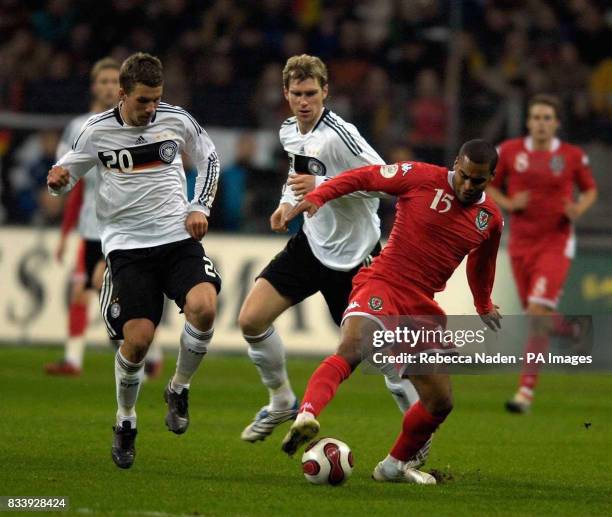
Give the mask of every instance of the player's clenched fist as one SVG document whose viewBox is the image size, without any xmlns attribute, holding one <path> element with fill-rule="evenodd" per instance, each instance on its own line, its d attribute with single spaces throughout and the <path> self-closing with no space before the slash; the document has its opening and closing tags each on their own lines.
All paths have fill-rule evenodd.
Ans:
<svg viewBox="0 0 612 517">
<path fill-rule="evenodd" d="M 205 214 L 199 211 L 194 211 L 189 213 L 185 223 L 185 227 L 190 236 L 197 240 L 201 240 L 207 232 L 208 227 L 208 223 L 207 218 Z"/>
<path fill-rule="evenodd" d="M 273 213 L 270 218 L 270 224 L 272 231 L 279 233 L 283 233 L 288 231 L 287 225 L 285 221 L 286 215 L 291 209 L 291 205 L 287 203 L 281 203 L 277 209 Z"/>
<path fill-rule="evenodd" d="M 69 183 L 70 179 L 70 175 L 68 170 L 60 166 L 55 166 L 50 169 L 47 179 L 47 184 L 51 189 L 56 190 L 60 189 L 64 187 Z"/>
</svg>

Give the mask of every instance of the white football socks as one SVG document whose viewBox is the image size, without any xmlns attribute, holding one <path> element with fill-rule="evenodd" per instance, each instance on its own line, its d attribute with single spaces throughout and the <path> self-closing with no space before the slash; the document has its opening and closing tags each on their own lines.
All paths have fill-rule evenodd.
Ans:
<svg viewBox="0 0 612 517">
<path fill-rule="evenodd" d="M 130 421 L 133 429 L 136 427 L 136 416 L 135 407 L 140 387 L 144 377 L 144 361 L 137 363 L 130 362 L 122 355 L 120 350 L 118 350 L 115 357 L 115 366 L 116 394 L 118 407 L 117 414 L 117 424 L 121 425 L 123 421 Z"/>
<path fill-rule="evenodd" d="M 79 336 L 73 336 L 68 338 L 65 345 L 65 361 L 75 367 L 80 369 L 82 368 L 85 345 L 85 335 Z"/>
<path fill-rule="evenodd" d="M 401 412 L 404 413 L 415 403 L 419 400 L 419 396 L 411 381 L 408 379 L 401 379 L 394 367 L 392 368 L 386 368 L 382 369 L 386 386 L 396 403 Z"/>
<path fill-rule="evenodd" d="M 258 371 L 263 384 L 267 387 L 270 395 L 269 410 L 283 410 L 291 408 L 296 401 L 296 397 L 292 390 L 286 370 L 284 346 L 280 337 L 272 325 L 262 334 L 253 336 L 243 335 L 249 345 L 248 354 Z"/>
<path fill-rule="evenodd" d="M 175 392 L 180 394 L 185 389 L 189 389 L 191 380 L 198 368 L 205 354 L 206 354 L 214 332 L 213 328 L 206 331 L 199 330 L 187 321 L 186 322 L 180 340 L 180 345 L 176 367 L 176 371 L 171 381 L 171 389 Z"/>
</svg>

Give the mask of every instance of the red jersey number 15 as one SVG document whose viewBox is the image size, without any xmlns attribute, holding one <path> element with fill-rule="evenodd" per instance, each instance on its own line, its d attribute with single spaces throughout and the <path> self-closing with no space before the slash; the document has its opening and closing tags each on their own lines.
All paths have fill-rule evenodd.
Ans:
<svg viewBox="0 0 612 517">
<path fill-rule="evenodd" d="M 430 208 L 440 213 L 445 213 L 449 211 L 451 207 L 451 202 L 454 198 L 452 194 L 445 193 L 443 189 L 435 189 L 436 194 L 430 206 Z"/>
</svg>

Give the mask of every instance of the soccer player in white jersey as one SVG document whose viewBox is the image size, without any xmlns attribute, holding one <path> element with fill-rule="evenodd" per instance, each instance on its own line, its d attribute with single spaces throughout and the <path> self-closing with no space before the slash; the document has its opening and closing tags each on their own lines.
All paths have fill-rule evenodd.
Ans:
<svg viewBox="0 0 612 517">
<path fill-rule="evenodd" d="M 175 302 L 187 318 L 181 337 L 176 371 L 163 393 L 169 409 L 165 421 L 169 430 L 177 434 L 185 433 L 189 424 L 188 393 L 192 378 L 207 351 L 213 332 L 217 295 L 221 286 L 221 280 L 212 262 L 205 254 L 200 241 L 207 232 L 208 220 L 218 181 L 219 163 L 215 148 L 208 135 L 190 114 L 181 108 L 160 102 L 163 90 L 162 62 L 148 54 L 136 53 L 125 60 L 120 69 L 120 101 L 117 107 L 90 118 L 76 138 L 72 149 L 49 171 L 48 186 L 52 194 L 66 193 L 92 166 L 96 165 L 97 183 L 96 210 L 107 267 L 101 294 L 102 314 L 111 338 L 124 340 L 115 357 L 115 374 L 118 409 L 111 455 L 117 467 L 130 468 L 135 456 L 136 418 L 135 406 L 142 380 L 144 358 L 161 318 L 165 294 Z M 181 152 L 186 152 L 198 170 L 194 199 L 190 203 L 185 195 Z"/>
<path fill-rule="evenodd" d="M 347 307 L 353 277 L 363 264 L 369 264 L 373 256 L 379 253 L 380 223 L 377 213 L 380 200 L 365 193 L 357 193 L 329 203 L 311 219 L 304 218 L 304 228 L 289 240 L 285 248 L 262 271 L 244 302 L 239 317 L 239 325 L 249 346 L 248 353 L 258 370 L 262 381 L 269 391 L 269 404 L 263 407 L 242 433 L 241 439 L 251 442 L 266 439 L 278 425 L 296 417 L 299 402 L 290 385 L 285 365 L 284 345 L 272 324 L 287 309 L 319 291 L 325 299 L 332 317 L 338 326 Z M 323 182 L 346 169 L 385 163 L 359 133 L 357 129 L 323 106 L 328 93 L 328 78 L 325 64 L 317 56 L 301 55 L 290 57 L 283 71 L 284 94 L 294 116 L 286 120 L 279 129 L 280 140 L 290 159 L 289 177 L 278 207 L 271 217 L 271 229 L 276 232 L 287 232 L 283 222 L 286 214 L 307 193 Z M 387 371 L 384 379 L 403 413 L 419 397 L 409 381 L 400 380 L 395 371 Z"/>
<path fill-rule="evenodd" d="M 72 280 L 71 291 L 71 298 L 68 315 L 68 339 L 65 345 L 65 355 L 63 360 L 45 365 L 45 370 L 48 374 L 55 375 L 77 376 L 81 374 L 85 344 L 85 333 L 87 326 L 87 312 L 91 290 L 100 291 L 105 264 L 95 213 L 96 172 L 94 166 L 81 180 L 70 194 L 65 208 L 61 235 L 56 254 L 57 259 L 62 262 L 67 240 L 70 231 L 78 221 L 78 231 L 81 237 L 76 265 Z M 120 64 L 112 58 L 108 57 L 95 62 L 90 73 L 92 102 L 90 112 L 79 116 L 72 120 L 65 129 L 56 151 L 56 156 L 58 160 L 70 150 L 72 144 L 87 120 L 92 116 L 116 106 L 119 99 L 119 74 Z"/>
</svg>

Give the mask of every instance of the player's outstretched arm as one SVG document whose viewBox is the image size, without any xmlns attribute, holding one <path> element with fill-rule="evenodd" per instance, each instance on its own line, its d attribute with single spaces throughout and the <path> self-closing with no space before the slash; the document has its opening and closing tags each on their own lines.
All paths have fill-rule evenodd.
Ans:
<svg viewBox="0 0 612 517">
<path fill-rule="evenodd" d="M 478 313 L 486 324 L 493 330 L 500 328 L 500 322 L 501 316 L 497 309 L 500 308 L 492 303 L 491 299 L 491 295 L 493 288 L 496 266 L 496 260 L 500 242 L 503 225 L 503 221 L 500 220 L 495 226 L 491 228 L 491 232 L 487 239 L 482 242 L 479 247 L 469 252 L 466 268 L 468 283 L 473 296 L 475 306 Z"/>
</svg>

